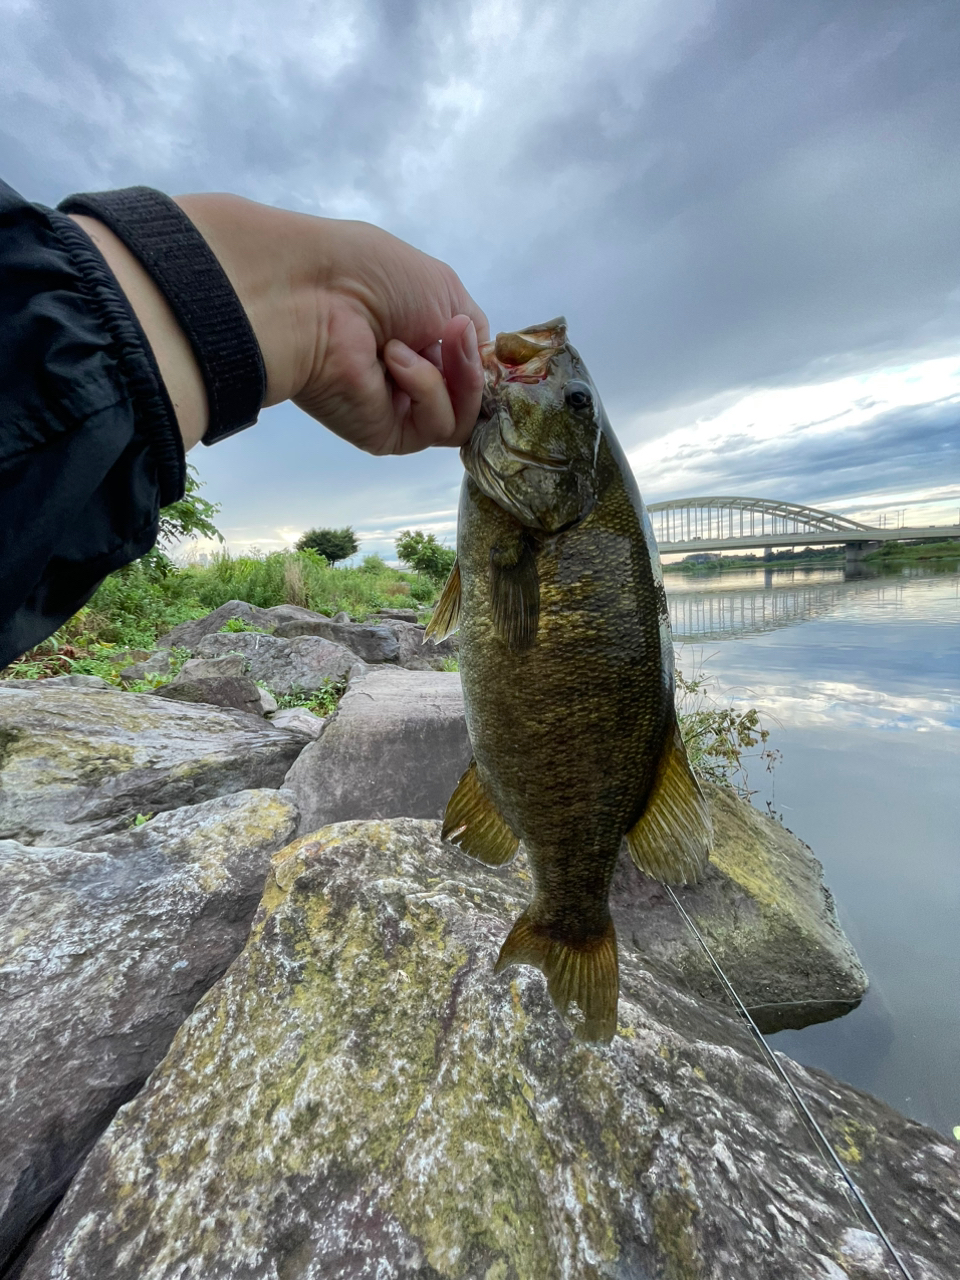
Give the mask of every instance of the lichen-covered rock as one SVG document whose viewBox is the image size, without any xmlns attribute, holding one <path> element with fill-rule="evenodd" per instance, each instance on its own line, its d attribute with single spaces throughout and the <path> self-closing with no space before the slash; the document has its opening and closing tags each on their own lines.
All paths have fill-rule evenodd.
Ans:
<svg viewBox="0 0 960 1280">
<path fill-rule="evenodd" d="M 176 703 L 151 695 L 63 687 L 52 681 L 36 681 L 30 689 L 0 687 L 0 836 L 30 844 L 75 845 L 78 841 L 127 828 L 138 813 L 161 812 L 249 788 L 278 786 L 304 744 L 302 739 L 243 712 L 200 705 Z"/>
<path fill-rule="evenodd" d="M 246 661 L 250 678 L 261 681 L 277 694 L 287 694 L 295 691 L 314 692 L 323 688 L 326 682 L 347 679 L 352 673 L 364 671 L 364 664 L 350 649 L 318 636 L 303 636 L 287 639 L 275 636 L 252 633 L 209 634 L 199 642 L 196 651 L 201 658 L 215 658 L 227 653 L 240 653 Z"/>
<path fill-rule="evenodd" d="M 867 978 L 837 919 L 831 896 L 822 884 L 820 865 L 803 842 L 727 790 L 708 787 L 717 845 L 702 884 L 680 892 L 682 899 L 726 967 L 762 1030 L 770 1032 L 827 1020 L 855 1008 L 867 988 Z M 399 817 L 439 818 L 471 756 L 458 674 L 426 673 L 383 669 L 353 681 L 319 740 L 303 750 L 284 781 L 297 797 L 304 832 L 343 820 Z M 621 855 L 612 888 L 611 905 L 622 947 L 634 945 L 648 964 L 710 999 L 724 996 L 701 949 L 683 924 L 662 885 L 638 873 L 626 854 Z"/>
<path fill-rule="evenodd" d="M 283 783 L 296 794 L 304 830 L 351 818 L 439 817 L 471 755 L 464 716 L 461 684 L 457 673 L 415 672 L 394 668 L 373 669 L 352 682 L 320 739 L 305 749 Z"/>
<path fill-rule="evenodd" d="M 120 1111 L 91 1154 L 27 1264 L 23 1280 L 457 1280 L 833 1280 L 894 1272 L 855 1270 L 869 1243 L 836 1175 L 816 1152 L 782 1088 L 739 1023 L 623 956 L 618 1037 L 606 1048 L 577 1043 L 548 1002 L 541 974 L 523 965 L 494 976 L 492 964 L 509 925 L 530 894 L 524 865 L 491 871 L 439 842 L 436 824 L 403 821 L 331 827 L 278 853 L 250 942 L 218 986 L 204 997 L 141 1094 Z M 853 1089 L 787 1061 L 786 1065 L 919 1280 L 949 1280 L 960 1254 L 960 1149 Z"/>
<path fill-rule="evenodd" d="M 858 1005 L 868 986 L 867 976 L 838 921 L 832 896 L 822 882 L 822 867 L 809 848 L 776 821 L 761 814 L 726 788 L 707 786 L 715 840 L 707 872 L 700 884 L 676 892 L 764 1032 L 803 1027 L 841 1016 Z M 624 854 L 619 861 L 611 892 L 611 906 L 622 947 L 633 944 L 642 962 L 708 998 L 722 1001 L 725 993 L 703 951 L 677 913 L 664 887 L 637 872 Z"/>
<path fill-rule="evenodd" d="M 219 978 L 244 943 L 272 855 L 295 830 L 297 811 L 288 792 L 254 790 L 184 808 L 88 845 L 86 849 L 41 847 L 0 840 L 0 1021 L 3 1049 L 0 1059 L 0 1265 L 65 1188 L 85 1154 L 121 1104 L 131 1097 L 163 1056 L 177 1028 L 202 994 Z"/>
</svg>

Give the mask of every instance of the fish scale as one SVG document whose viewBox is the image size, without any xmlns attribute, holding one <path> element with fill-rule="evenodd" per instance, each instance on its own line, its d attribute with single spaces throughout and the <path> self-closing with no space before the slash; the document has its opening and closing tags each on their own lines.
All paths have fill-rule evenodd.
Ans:
<svg viewBox="0 0 960 1280">
<path fill-rule="evenodd" d="M 546 974 L 550 994 L 584 1039 L 608 1040 L 616 1031 L 617 944 L 606 899 L 623 838 L 640 868 L 677 883 L 695 877 L 705 864 L 710 841 L 705 802 L 689 768 L 676 725 L 672 644 L 665 615 L 659 560 L 639 491 L 580 357 L 568 343 L 561 320 L 496 339 L 484 352 L 487 381 L 483 416 L 462 455 L 466 470 L 459 512 L 457 563 L 436 610 L 429 633 L 439 637 L 459 625 L 461 674 L 473 760 L 447 807 L 443 833 L 474 856 L 491 863 L 507 862 L 522 841 L 534 882 L 534 898 L 505 942 L 497 966 L 532 962 Z"/>
</svg>

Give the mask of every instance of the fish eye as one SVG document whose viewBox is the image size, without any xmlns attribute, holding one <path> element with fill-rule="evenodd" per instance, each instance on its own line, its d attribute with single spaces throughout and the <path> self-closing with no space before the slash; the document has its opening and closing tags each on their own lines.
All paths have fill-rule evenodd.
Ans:
<svg viewBox="0 0 960 1280">
<path fill-rule="evenodd" d="M 564 394 L 567 405 L 575 411 L 581 412 L 590 408 L 593 402 L 593 397 L 590 387 L 581 380 L 572 380 L 565 385 Z"/>
</svg>

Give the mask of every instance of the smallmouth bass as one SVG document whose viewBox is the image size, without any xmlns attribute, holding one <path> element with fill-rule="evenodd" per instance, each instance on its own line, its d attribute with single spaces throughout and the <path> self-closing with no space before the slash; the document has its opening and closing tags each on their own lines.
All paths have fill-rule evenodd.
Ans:
<svg viewBox="0 0 960 1280">
<path fill-rule="evenodd" d="M 696 881 L 706 864 L 711 840 L 707 806 L 688 762 L 676 719 L 673 651 L 658 553 L 651 525 L 632 474 L 608 421 L 590 376 L 559 320 L 498 337 L 482 349 L 486 380 L 481 417 L 461 455 L 465 470 L 459 509 L 457 559 L 426 633 L 438 639 L 460 629 L 460 662 L 468 731 L 474 756 L 446 808 L 442 835 L 487 864 L 502 865 L 523 845 L 532 867 L 535 895 L 504 941 L 495 970 L 523 962 L 540 968 L 561 1015 L 577 1008 L 576 1032 L 584 1040 L 609 1041 L 616 1031 L 619 984 L 616 938 L 607 895 L 623 841 L 640 870 L 669 883 Z"/>
</svg>

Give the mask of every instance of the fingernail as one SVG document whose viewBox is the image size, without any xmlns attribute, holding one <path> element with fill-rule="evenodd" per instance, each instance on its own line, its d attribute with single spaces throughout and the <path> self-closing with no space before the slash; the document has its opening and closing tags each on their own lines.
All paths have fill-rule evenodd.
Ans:
<svg viewBox="0 0 960 1280">
<path fill-rule="evenodd" d="M 411 367 L 418 358 L 416 352 L 399 340 L 394 339 L 389 344 L 386 353 L 391 361 L 403 367 Z"/>
<path fill-rule="evenodd" d="M 472 319 L 462 332 L 460 341 L 462 349 L 469 362 L 477 369 L 482 370 L 482 364 L 479 352 L 476 329 Z"/>
</svg>

